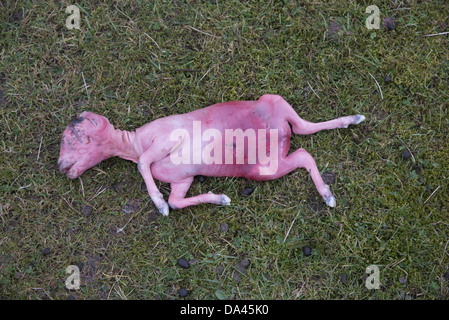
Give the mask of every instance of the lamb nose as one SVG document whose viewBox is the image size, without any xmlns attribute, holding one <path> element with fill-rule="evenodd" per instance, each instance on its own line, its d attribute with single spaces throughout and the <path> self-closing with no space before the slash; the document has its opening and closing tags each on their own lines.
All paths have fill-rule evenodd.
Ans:
<svg viewBox="0 0 449 320">
<path fill-rule="evenodd" d="M 58 163 L 58 167 L 60 172 L 63 173 L 63 160 L 59 160 Z"/>
<path fill-rule="evenodd" d="M 69 167 L 63 159 L 60 159 L 58 162 L 58 167 L 60 172 L 65 174 L 68 170 L 70 166 Z"/>
</svg>

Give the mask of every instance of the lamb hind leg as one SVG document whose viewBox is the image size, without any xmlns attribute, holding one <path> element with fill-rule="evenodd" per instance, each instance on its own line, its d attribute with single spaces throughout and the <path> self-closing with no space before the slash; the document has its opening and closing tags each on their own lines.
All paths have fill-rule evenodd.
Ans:
<svg viewBox="0 0 449 320">
<path fill-rule="evenodd" d="M 300 118 L 299 116 L 287 120 L 292 124 L 292 129 L 295 134 L 306 135 L 315 133 L 322 130 L 327 130 L 339 128 L 346 128 L 352 124 L 356 125 L 360 123 L 366 119 L 363 115 L 353 115 L 351 116 L 346 116 L 331 120 L 323 122 L 315 123 L 310 122 Z"/>
<path fill-rule="evenodd" d="M 197 205 L 201 203 L 212 203 L 220 205 L 229 205 L 231 201 L 227 196 L 223 194 L 219 195 L 209 192 L 209 193 L 187 198 L 185 196 L 193 180 L 193 177 L 182 181 L 181 182 L 171 183 L 171 192 L 168 203 L 172 209 L 181 209 L 185 207 L 193 205 Z"/>
<path fill-rule="evenodd" d="M 327 130 L 339 128 L 346 128 L 350 125 L 355 125 L 359 124 L 365 120 L 365 116 L 361 115 L 356 115 L 346 116 L 323 122 L 313 123 L 305 120 L 300 117 L 299 116 L 290 104 L 281 97 L 277 97 L 279 98 L 274 102 L 281 106 L 285 112 L 286 116 L 286 120 L 292 125 L 292 129 L 295 134 L 306 135 L 315 133 L 322 130 Z"/>
<path fill-rule="evenodd" d="M 279 163 L 278 170 L 275 175 L 269 178 L 275 179 L 281 177 L 297 168 L 301 167 L 306 169 L 309 173 L 318 191 L 325 201 L 328 206 L 332 207 L 336 207 L 336 202 L 335 198 L 332 194 L 329 187 L 323 180 L 319 172 L 316 164 L 312 156 L 304 149 L 300 148 L 283 159 Z"/>
</svg>

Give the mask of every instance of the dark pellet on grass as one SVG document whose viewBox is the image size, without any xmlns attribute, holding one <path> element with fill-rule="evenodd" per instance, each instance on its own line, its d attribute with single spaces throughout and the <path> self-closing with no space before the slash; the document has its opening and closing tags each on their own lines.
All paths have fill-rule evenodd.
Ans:
<svg viewBox="0 0 449 320">
<path fill-rule="evenodd" d="M 310 256 L 311 254 L 312 249 L 310 247 L 306 246 L 304 246 L 302 250 L 303 250 L 303 254 L 306 256 Z"/>
<path fill-rule="evenodd" d="M 404 149 L 402 152 L 402 158 L 405 159 L 409 159 L 411 156 L 410 150 L 409 152 L 407 149 Z"/>
<path fill-rule="evenodd" d="M 382 27 L 390 31 L 395 29 L 395 21 L 394 19 L 390 17 L 385 17 L 383 21 Z"/>
<path fill-rule="evenodd" d="M 178 265 L 185 269 L 189 268 L 189 263 L 184 258 L 180 258 L 179 260 L 178 258 Z"/>
<path fill-rule="evenodd" d="M 254 191 L 254 188 L 250 187 L 246 188 L 245 188 L 242 193 L 242 195 L 247 196 L 251 195 Z"/>
<path fill-rule="evenodd" d="M 384 79 L 386 83 L 390 83 L 392 80 L 390 76 L 388 74 L 387 77 L 386 75 Z"/>
<path fill-rule="evenodd" d="M 10 17 L 10 21 L 17 21 L 21 20 L 24 14 L 24 10 L 22 9 L 19 10 L 14 12 L 12 16 Z"/>
<path fill-rule="evenodd" d="M 47 248 L 49 247 L 45 248 L 44 248 L 42 252 L 43 255 L 46 256 L 50 254 L 51 252 L 51 248 Z"/>
<path fill-rule="evenodd" d="M 206 178 L 204 176 L 200 175 L 198 176 L 198 180 L 201 184 L 202 183 L 206 181 Z"/>
<path fill-rule="evenodd" d="M 182 297 L 186 297 L 187 295 L 187 291 L 183 288 L 182 288 L 178 290 L 178 294 Z"/>
</svg>

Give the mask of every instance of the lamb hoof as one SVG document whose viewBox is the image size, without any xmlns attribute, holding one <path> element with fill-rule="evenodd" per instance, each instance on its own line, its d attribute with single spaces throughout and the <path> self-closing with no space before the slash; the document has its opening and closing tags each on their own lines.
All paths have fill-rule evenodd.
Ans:
<svg viewBox="0 0 449 320">
<path fill-rule="evenodd" d="M 356 125 L 361 123 L 362 122 L 366 119 L 365 116 L 361 115 L 356 115 L 355 119 L 355 123 Z"/>
<path fill-rule="evenodd" d="M 334 196 L 330 196 L 332 197 L 327 197 L 329 198 L 325 199 L 326 205 L 328 205 L 330 207 L 335 207 L 336 205 L 336 200 Z"/>
<path fill-rule="evenodd" d="M 164 203 L 162 206 L 158 207 L 158 211 L 164 216 L 168 216 L 169 212 L 169 207 L 167 203 Z"/>
<path fill-rule="evenodd" d="M 230 198 L 225 195 L 222 195 L 221 198 L 221 205 L 230 205 L 231 201 Z"/>
</svg>

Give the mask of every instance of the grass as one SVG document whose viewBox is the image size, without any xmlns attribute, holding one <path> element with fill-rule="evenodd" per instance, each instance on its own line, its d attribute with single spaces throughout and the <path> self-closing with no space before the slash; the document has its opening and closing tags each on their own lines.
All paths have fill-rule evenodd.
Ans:
<svg viewBox="0 0 449 320">
<path fill-rule="evenodd" d="M 448 31 L 449 8 L 444 1 L 268 1 L 140 1 L 104 2 L 76 1 L 81 13 L 81 30 L 70 30 L 65 27 L 67 1 L 45 3 L 25 1 L 0 1 L 0 193 L 0 298 L 14 299 L 179 299 L 178 289 L 185 288 L 189 299 L 448 299 L 448 125 L 449 35 L 424 36 Z M 188 194 L 223 192 L 233 200 L 230 207 L 203 205 L 170 212 L 168 217 L 159 216 L 142 185 L 143 181 L 134 164 L 117 158 L 107 160 L 72 182 L 56 170 L 61 134 L 70 119 L 85 109 L 105 115 L 115 127 L 130 131 L 154 119 L 201 108 L 221 101 L 258 99 L 264 93 L 279 94 L 292 104 L 302 118 L 316 122 L 354 113 L 366 114 L 367 120 L 359 126 L 292 138 L 291 151 L 302 146 L 314 156 L 320 170 L 336 181 L 330 186 L 338 201 L 335 209 L 325 207 L 305 170 L 298 170 L 276 181 L 257 182 L 233 178 L 212 178 L 193 184 Z M 367 30 L 365 7 L 376 3 L 381 13 L 381 21 L 388 16 L 395 20 L 395 29 Z M 79 266 L 81 274 L 80 290 L 65 289 L 66 269 L 70 264 Z M 381 285 L 379 291 L 365 288 L 366 266 L 378 265 Z M 188 270 L 177 266 L 177 259 L 193 260 Z M 256 190 L 249 196 L 243 196 L 241 191 L 250 186 Z M 402 159 L 401 152 L 410 149 L 414 158 Z M 167 196 L 170 186 L 158 182 L 161 191 Z M 303 254 L 304 245 L 313 249 L 310 257 Z M 244 268 L 241 263 L 245 258 L 251 263 Z"/>
</svg>

